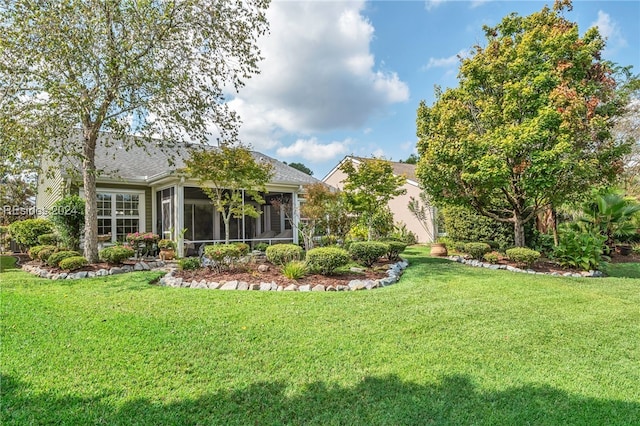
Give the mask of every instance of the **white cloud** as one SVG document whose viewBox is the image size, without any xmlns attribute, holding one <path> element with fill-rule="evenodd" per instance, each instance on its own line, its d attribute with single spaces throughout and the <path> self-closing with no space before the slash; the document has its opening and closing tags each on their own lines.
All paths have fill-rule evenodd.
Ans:
<svg viewBox="0 0 640 426">
<path fill-rule="evenodd" d="M 348 0 L 339 2 L 273 1 L 267 14 L 270 24 L 270 34 L 259 41 L 264 60 L 260 64 L 261 73 L 253 77 L 229 104 L 239 113 L 244 123 L 239 136 L 259 149 L 273 147 L 283 133 L 308 135 L 312 132 L 356 128 L 366 123 L 369 117 L 391 104 L 409 100 L 409 88 L 395 72 L 383 72 L 376 68 L 375 58 L 370 49 L 375 27 L 361 14 L 366 2 Z"/>
<path fill-rule="evenodd" d="M 492 0 L 475 0 L 471 1 L 470 7 L 473 8 L 471 9 L 479 7 L 491 1 Z"/>
<path fill-rule="evenodd" d="M 324 144 L 318 141 L 316 137 L 308 139 L 299 139 L 289 146 L 277 148 L 277 155 L 285 158 L 292 157 L 300 157 L 313 163 L 331 160 L 344 155 L 349 151 L 348 147 L 352 142 L 349 138 L 342 141 L 335 141 Z"/>
<path fill-rule="evenodd" d="M 438 58 L 430 57 L 428 63 L 423 67 L 424 69 L 439 68 L 448 68 L 459 65 L 461 58 L 465 58 L 469 56 L 470 53 L 468 49 L 462 49 L 457 53 L 451 56 L 443 58 Z"/>
<path fill-rule="evenodd" d="M 590 25 L 598 27 L 600 33 L 607 41 L 607 45 L 606 50 L 615 50 L 627 46 L 627 42 L 624 38 L 616 22 L 611 19 L 610 15 L 600 9 L 598 12 L 598 19 Z"/>
<path fill-rule="evenodd" d="M 442 3 L 446 1 L 447 0 L 426 0 L 425 4 L 425 8 L 429 11 L 430 11 L 437 7 Z"/>
</svg>

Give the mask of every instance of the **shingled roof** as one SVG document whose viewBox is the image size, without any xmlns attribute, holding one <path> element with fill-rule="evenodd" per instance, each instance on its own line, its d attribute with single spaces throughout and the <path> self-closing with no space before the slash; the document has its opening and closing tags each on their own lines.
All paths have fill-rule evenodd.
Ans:
<svg viewBox="0 0 640 426">
<path fill-rule="evenodd" d="M 115 139 L 108 134 L 101 134 L 96 149 L 96 167 L 100 172 L 102 176 L 134 181 L 151 182 L 155 179 L 173 174 L 178 170 L 184 167 L 184 159 L 189 157 L 189 150 L 204 147 L 201 145 L 178 144 L 174 146 L 164 145 L 159 140 L 156 144 L 150 143 L 139 146 L 135 145 L 125 148 L 122 142 Z M 273 170 L 273 176 L 269 183 L 276 184 L 286 184 L 305 185 L 319 182 L 320 181 L 271 157 L 256 151 L 251 151 L 256 161 L 271 163 Z M 80 163 L 77 159 L 71 162 L 71 168 L 80 171 Z M 214 146 L 203 146 L 208 149 L 218 149 Z"/>
<path fill-rule="evenodd" d="M 407 163 L 395 162 L 387 160 L 383 160 L 391 164 L 393 169 L 393 173 L 398 176 L 403 176 L 410 180 L 415 181 L 417 180 L 416 173 L 416 165 Z M 350 157 L 358 161 L 365 162 L 371 160 L 371 158 L 361 157 L 357 157 L 353 156 L 355 157 Z"/>
</svg>

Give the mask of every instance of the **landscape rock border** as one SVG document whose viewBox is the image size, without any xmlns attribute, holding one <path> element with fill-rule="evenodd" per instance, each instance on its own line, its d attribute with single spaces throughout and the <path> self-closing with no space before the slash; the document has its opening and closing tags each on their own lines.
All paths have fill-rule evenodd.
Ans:
<svg viewBox="0 0 640 426">
<path fill-rule="evenodd" d="M 113 275 L 122 274 L 132 272 L 159 270 L 166 270 L 167 263 L 161 261 L 140 261 L 132 265 L 125 265 L 115 266 L 94 271 L 60 272 L 52 272 L 37 265 L 27 264 L 20 265 L 23 270 L 39 277 L 53 280 L 90 278 Z"/>
<path fill-rule="evenodd" d="M 347 291 L 370 290 L 377 288 L 386 287 L 397 282 L 409 264 L 406 260 L 402 260 L 392 265 L 386 272 L 387 277 L 375 280 L 352 280 L 347 285 L 329 286 L 318 284 L 314 286 L 308 284 L 304 285 L 290 284 L 286 286 L 277 284 L 273 282 L 249 283 L 237 280 L 216 282 L 208 282 L 205 280 L 195 281 L 186 281 L 179 277 L 175 276 L 176 270 L 172 269 L 163 277 L 158 281 L 161 286 L 185 288 L 191 288 L 217 290 L 243 290 L 266 291 L 288 291 L 311 292 L 334 291 Z"/>
<path fill-rule="evenodd" d="M 473 267 L 480 267 L 495 270 L 506 270 L 511 272 L 531 274 L 582 278 L 595 278 L 604 277 L 604 274 L 600 271 L 589 270 L 578 273 L 574 272 L 564 272 L 566 273 L 554 272 L 548 273 L 535 271 L 531 269 L 522 269 L 508 265 L 486 263 L 473 259 L 466 259 L 461 256 L 448 256 L 447 259 Z"/>
</svg>

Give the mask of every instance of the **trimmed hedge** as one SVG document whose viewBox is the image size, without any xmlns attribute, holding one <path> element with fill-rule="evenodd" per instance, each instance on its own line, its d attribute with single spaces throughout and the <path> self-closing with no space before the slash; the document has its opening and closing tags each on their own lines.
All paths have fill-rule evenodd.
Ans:
<svg viewBox="0 0 640 426">
<path fill-rule="evenodd" d="M 407 243 L 400 241 L 391 240 L 389 241 L 384 241 L 388 246 L 388 250 L 386 254 L 387 259 L 391 261 L 396 261 L 400 259 L 400 254 L 407 248 Z"/>
<path fill-rule="evenodd" d="M 337 268 L 348 264 L 350 260 L 349 253 L 344 249 L 336 247 L 321 247 L 309 250 L 306 255 L 306 260 L 308 265 L 313 268 L 318 268 L 320 272 L 325 275 L 331 275 Z"/>
<path fill-rule="evenodd" d="M 473 258 L 478 260 L 482 260 L 484 255 L 492 250 L 489 244 L 485 243 L 477 242 L 470 243 L 466 243 L 463 248 L 463 252 L 468 254 L 472 256 Z"/>
<path fill-rule="evenodd" d="M 514 241 L 513 227 L 510 224 L 498 222 L 490 218 L 481 215 L 467 208 L 459 206 L 447 206 L 441 210 L 447 235 L 450 238 L 455 241 L 474 242 L 486 242 L 490 241 L 496 243 L 496 249 L 503 250 L 514 245 Z"/>
<path fill-rule="evenodd" d="M 45 219 L 28 219 L 15 222 L 9 225 L 9 231 L 13 240 L 18 244 L 27 248 L 39 245 L 38 239 L 41 235 L 53 233 L 54 229 L 53 223 Z"/>
<path fill-rule="evenodd" d="M 362 241 L 360 242 L 354 242 L 350 244 L 348 251 L 352 258 L 368 267 L 370 267 L 381 257 L 387 253 L 389 249 L 389 245 L 385 243 L 373 241 Z"/>
<path fill-rule="evenodd" d="M 274 264 L 280 265 L 284 265 L 292 261 L 298 261 L 303 259 L 304 250 L 300 246 L 293 244 L 276 244 L 268 247 L 265 253 L 268 261 Z"/>
<path fill-rule="evenodd" d="M 54 246 L 57 245 L 58 241 L 58 236 L 54 233 L 46 233 L 48 234 L 43 234 L 38 237 L 38 242 L 42 245 L 50 246 Z"/>
<path fill-rule="evenodd" d="M 74 256 L 63 259 L 59 263 L 59 267 L 64 270 L 72 271 L 81 268 L 85 266 L 89 263 L 87 259 L 82 256 Z"/>
<path fill-rule="evenodd" d="M 39 259 L 43 260 L 40 257 L 40 252 L 44 250 L 51 250 L 50 254 L 57 249 L 56 246 L 50 245 L 37 245 L 39 246 L 34 246 L 29 249 L 28 252 L 29 257 L 33 260 Z"/>
<path fill-rule="evenodd" d="M 190 257 L 188 258 L 182 258 L 177 261 L 178 265 L 179 270 L 194 270 L 198 269 L 202 266 L 200 258 L 196 257 Z"/>
<path fill-rule="evenodd" d="M 492 264 L 497 264 L 500 259 L 500 255 L 498 252 L 492 251 L 494 252 L 491 252 L 484 254 L 483 259 Z"/>
<path fill-rule="evenodd" d="M 126 247 L 120 246 L 112 246 L 104 249 L 99 252 L 99 258 L 103 261 L 109 263 L 118 264 L 129 258 L 134 256 L 135 254 L 134 250 Z"/>
<path fill-rule="evenodd" d="M 80 256 L 80 253 L 73 251 L 59 251 L 50 255 L 47 261 L 47 265 L 54 267 L 58 267 L 60 262 L 65 259 L 72 257 Z"/>
<path fill-rule="evenodd" d="M 523 264 L 527 266 L 533 265 L 540 257 L 540 252 L 528 248 L 522 247 L 517 247 L 506 250 L 506 254 L 509 259 L 519 264 Z"/>
<path fill-rule="evenodd" d="M 249 253 L 250 247 L 248 244 L 241 242 L 238 242 L 234 243 L 238 248 L 240 252 L 240 256 L 245 256 Z"/>
</svg>

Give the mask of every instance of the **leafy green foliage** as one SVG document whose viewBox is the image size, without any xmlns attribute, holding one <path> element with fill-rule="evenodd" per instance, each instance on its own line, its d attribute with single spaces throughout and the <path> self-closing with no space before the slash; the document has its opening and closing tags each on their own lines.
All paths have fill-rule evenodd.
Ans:
<svg viewBox="0 0 640 426">
<path fill-rule="evenodd" d="M 60 261 L 58 265 L 61 269 L 71 271 L 79 269 L 85 266 L 89 263 L 87 259 L 82 256 L 71 256 L 73 257 L 68 257 Z"/>
<path fill-rule="evenodd" d="M 234 243 L 238 248 L 240 252 L 240 256 L 245 256 L 249 253 L 250 245 L 242 242 L 237 242 L 235 243 Z"/>
<path fill-rule="evenodd" d="M 304 277 L 308 273 L 307 267 L 305 262 L 301 261 L 292 261 L 286 263 L 282 268 L 282 272 L 284 276 L 290 279 L 299 279 Z"/>
<path fill-rule="evenodd" d="M 57 247 L 54 245 L 39 245 L 31 247 L 28 251 L 29 257 L 33 260 L 40 259 L 38 260 L 46 261 L 49 255 L 57 250 Z"/>
<path fill-rule="evenodd" d="M 184 258 L 178 259 L 177 263 L 180 270 L 196 270 L 202 267 L 200 258 L 196 257 L 186 257 L 188 258 Z"/>
<path fill-rule="evenodd" d="M 559 245 L 554 249 L 553 256 L 562 266 L 567 266 L 577 268 L 584 270 L 597 270 L 601 268 L 603 261 L 610 259 L 604 255 L 606 237 L 586 230 L 575 230 L 568 227 L 563 227 L 559 235 Z"/>
<path fill-rule="evenodd" d="M 320 248 L 315 248 L 307 252 L 306 257 L 307 264 L 312 268 L 317 269 L 324 275 L 331 275 L 336 269 L 349 263 L 350 259 L 349 253 L 344 249 L 336 247 L 318 247 Z"/>
<path fill-rule="evenodd" d="M 71 250 L 78 250 L 80 245 L 80 239 L 82 235 L 85 215 L 85 200 L 76 195 L 72 195 L 63 198 L 55 202 L 51 210 L 51 220 L 56 226 L 62 238 L 62 242 L 64 246 Z"/>
<path fill-rule="evenodd" d="M 370 268 L 375 262 L 389 251 L 389 245 L 386 243 L 374 241 L 363 241 L 359 242 L 354 242 L 350 244 L 348 251 L 352 258 Z"/>
<path fill-rule="evenodd" d="M 494 252 L 491 252 L 484 254 L 483 259 L 488 262 L 492 264 L 497 264 L 500 259 L 500 255 L 498 252 L 492 251 Z"/>
<path fill-rule="evenodd" d="M 160 249 L 171 250 L 175 250 L 176 248 L 176 243 L 173 241 L 169 239 L 160 239 L 157 243 L 158 248 Z"/>
<path fill-rule="evenodd" d="M 527 248 L 521 247 L 517 247 L 506 250 L 506 254 L 509 259 L 519 264 L 529 267 L 535 263 L 540 257 L 540 252 Z"/>
<path fill-rule="evenodd" d="M 43 234 L 38 237 L 38 240 L 39 244 L 44 245 L 51 245 L 56 246 L 59 240 L 57 234 L 53 233 L 49 233 L 47 234 Z"/>
<path fill-rule="evenodd" d="M 18 244 L 25 248 L 29 248 L 33 246 L 39 245 L 38 239 L 40 235 L 53 233 L 54 228 L 52 222 L 45 219 L 28 219 L 15 222 L 9 225 L 9 231 L 14 241 Z"/>
<path fill-rule="evenodd" d="M 220 212 L 224 224 L 226 245 L 230 240 L 230 222 L 232 218 L 240 218 L 244 216 L 255 218 L 259 217 L 260 213 L 252 203 L 246 201 L 251 200 L 257 204 L 265 204 L 261 193 L 266 191 L 265 185 L 270 179 L 273 173 L 271 163 L 258 161 L 247 147 L 240 145 L 235 146 L 223 143 L 218 149 L 192 149 L 189 158 L 185 160 L 186 172 L 189 176 L 199 180 L 202 189 L 210 199 L 216 210 Z"/>
<path fill-rule="evenodd" d="M 495 242 L 499 249 L 503 250 L 514 244 L 513 231 L 511 227 L 507 224 L 501 223 L 472 211 L 467 208 L 459 206 L 447 206 L 441 210 L 447 233 L 447 237 L 455 241 L 472 242 Z"/>
<path fill-rule="evenodd" d="M 313 174 L 313 171 L 302 163 L 293 162 L 288 164 L 289 166 L 302 172 L 310 176 L 314 175 Z"/>
<path fill-rule="evenodd" d="M 465 243 L 462 251 L 470 255 L 475 259 L 482 260 L 485 254 L 491 251 L 491 247 L 488 243 L 474 242 Z"/>
<path fill-rule="evenodd" d="M 211 265 L 212 269 L 216 270 L 219 272 L 225 269 L 233 269 L 235 263 L 241 256 L 240 248 L 234 244 L 216 244 L 212 245 L 209 245 L 204 248 L 204 256 L 213 261 Z"/>
<path fill-rule="evenodd" d="M 393 171 L 393 167 L 389 161 L 373 158 L 375 159 L 363 159 L 357 164 L 350 160 L 344 161 L 339 169 L 347 175 L 344 181 L 343 193 L 349 210 L 360 214 L 363 221 L 367 228 L 367 241 L 374 237 L 376 217 L 392 198 L 407 193 L 402 187 L 406 181 L 405 176 L 396 176 Z"/>
<path fill-rule="evenodd" d="M 135 255 L 135 251 L 130 248 L 122 246 L 112 246 L 104 249 L 99 252 L 99 258 L 103 261 L 115 264 L 119 264 Z"/>
<path fill-rule="evenodd" d="M 267 243 L 266 243 L 262 242 L 264 243 L 259 243 L 255 245 L 255 249 L 259 251 L 264 252 L 267 250 L 270 245 Z"/>
<path fill-rule="evenodd" d="M 387 244 L 388 248 L 386 255 L 387 259 L 391 261 L 396 261 L 400 259 L 400 254 L 407 248 L 407 243 L 402 241 L 392 240 L 385 240 L 384 243 Z"/>
<path fill-rule="evenodd" d="M 47 262 L 48 265 L 54 267 L 58 267 L 60 262 L 65 259 L 72 257 L 80 256 L 80 253 L 76 251 L 59 251 L 54 253 L 53 253 L 48 257 Z"/>
<path fill-rule="evenodd" d="M 597 195 L 594 202 L 585 204 L 583 211 L 584 217 L 580 220 L 587 225 L 587 227 L 600 234 L 606 237 L 605 243 L 610 251 L 616 241 L 624 241 L 638 233 L 638 228 L 632 219 L 640 214 L 640 204 L 634 200 L 626 199 L 619 194 L 610 192 L 601 195 Z"/>
<path fill-rule="evenodd" d="M 422 101 L 417 112 L 418 151 L 420 158 L 417 171 L 421 184 L 437 204 L 471 206 L 480 214 L 513 225 L 515 246 L 525 246 L 524 224 L 532 220 L 541 208 L 581 197 L 591 185 L 614 180 L 621 168 L 621 158 L 629 149 L 629 141 L 611 138 L 612 117 L 621 114 L 625 94 L 618 91 L 612 64 L 600 58 L 606 44 L 596 27 L 589 28 L 581 37 L 577 25 L 563 17 L 562 10 L 567 4 L 561 2 L 552 10 L 547 7 L 528 16 L 509 15 L 493 28 L 485 27 L 486 47 L 474 46 L 470 56 L 462 60 L 459 72 L 459 87 L 436 92 L 436 102 L 430 108 Z"/>
<path fill-rule="evenodd" d="M 283 265 L 289 262 L 303 259 L 304 251 L 300 246 L 293 244 L 275 244 L 268 247 L 265 253 L 268 261 L 274 264 L 279 265 Z"/>
</svg>

